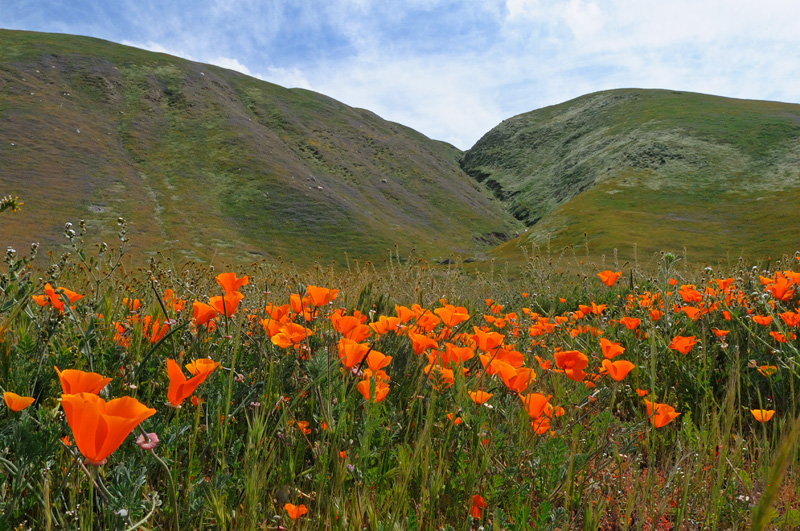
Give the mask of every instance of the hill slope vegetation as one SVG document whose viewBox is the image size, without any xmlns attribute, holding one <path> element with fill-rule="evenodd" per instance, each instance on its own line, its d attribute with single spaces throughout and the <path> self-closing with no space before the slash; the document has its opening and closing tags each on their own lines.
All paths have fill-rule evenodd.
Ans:
<svg viewBox="0 0 800 531">
<path fill-rule="evenodd" d="M 50 248 L 64 244 L 63 223 L 86 219 L 92 237 L 113 239 L 118 216 L 130 221 L 132 245 L 143 254 L 172 247 L 178 258 L 208 260 L 215 257 L 238 261 L 281 257 L 308 264 L 317 259 L 342 261 L 345 251 L 351 257 L 379 259 L 396 244 L 401 252 L 432 258 L 481 253 L 520 226 L 494 197 L 459 168 L 460 151 L 448 144 L 434 141 L 408 128 L 307 90 L 287 89 L 228 70 L 85 37 L 0 30 L 0 158 L 1 192 L 20 196 L 26 207 L 0 223 L 0 243 L 23 248 L 35 240 Z"/>
<path fill-rule="evenodd" d="M 487 134 L 462 157 L 462 168 L 506 202 L 511 212 L 529 227 L 525 235 L 498 248 L 499 256 L 512 256 L 519 245 L 549 245 L 551 249 L 588 245 L 592 254 L 610 253 L 616 247 L 627 258 L 633 258 L 635 243 L 640 253 L 687 249 L 690 255 L 705 260 L 735 258 L 741 255 L 758 258 L 797 251 L 796 223 L 800 193 L 800 105 L 761 101 L 738 100 L 706 95 L 662 90 L 623 89 L 596 93 L 507 119 Z"/>
</svg>

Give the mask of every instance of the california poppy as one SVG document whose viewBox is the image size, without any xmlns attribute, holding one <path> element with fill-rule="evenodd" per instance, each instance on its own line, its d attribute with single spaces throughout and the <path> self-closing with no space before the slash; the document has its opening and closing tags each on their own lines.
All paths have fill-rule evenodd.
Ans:
<svg viewBox="0 0 800 531">
<path fill-rule="evenodd" d="M 549 401 L 552 395 L 548 395 L 546 396 L 539 393 L 531 393 L 527 395 L 520 394 L 520 397 L 523 401 L 527 412 L 531 418 L 537 418 L 542 416 L 545 412 L 549 404 Z"/>
<path fill-rule="evenodd" d="M 777 372 L 777 366 L 764 365 L 757 368 L 758 372 L 767 377 L 771 376 Z"/>
<path fill-rule="evenodd" d="M 619 319 L 620 324 L 621 324 L 630 330 L 634 330 L 640 323 L 642 321 L 638 318 L 634 318 L 626 316 Z"/>
<path fill-rule="evenodd" d="M 644 401 L 646 405 L 648 415 L 651 423 L 657 428 L 662 427 L 670 422 L 675 418 L 681 414 L 681 413 L 675 411 L 673 407 L 666 404 L 655 403 L 645 399 Z"/>
<path fill-rule="evenodd" d="M 320 287 L 310 285 L 306 287 L 306 292 L 310 300 L 311 304 L 317 307 L 324 306 L 337 297 L 339 290 L 335 289 Z"/>
<path fill-rule="evenodd" d="M 99 465 L 104 464 L 108 456 L 118 448 L 131 431 L 143 421 L 156 413 L 155 409 L 149 408 L 134 398 L 130 397 L 118 398 L 107 402 L 95 394 L 90 393 L 62 394 L 62 407 L 79 451 L 83 454 L 88 464 Z"/>
<path fill-rule="evenodd" d="M 371 391 L 374 388 L 374 402 L 380 402 L 384 400 L 388 394 L 390 388 L 388 383 L 384 380 L 375 377 L 373 385 L 373 379 L 369 378 L 363 378 L 357 385 L 357 390 L 361 393 L 365 400 L 370 401 Z"/>
<path fill-rule="evenodd" d="M 472 497 L 471 502 L 470 514 L 473 518 L 478 519 L 482 517 L 482 511 L 488 506 L 482 497 L 482 496 L 476 494 Z"/>
<path fill-rule="evenodd" d="M 604 284 L 610 287 L 614 284 L 621 275 L 621 272 L 613 272 L 608 270 L 598 273 L 597 275 L 601 280 Z"/>
<path fill-rule="evenodd" d="M 41 306 L 46 306 L 48 303 L 60 311 L 63 311 L 64 303 L 61 293 L 66 296 L 70 303 L 71 304 L 84 297 L 83 296 L 63 287 L 53 288 L 50 283 L 46 283 L 44 289 L 46 295 L 40 296 L 33 296 L 34 301 Z"/>
<path fill-rule="evenodd" d="M 238 292 L 241 287 L 247 284 L 249 280 L 247 275 L 240 278 L 237 278 L 235 273 L 231 272 L 227 273 L 220 273 L 216 278 L 218 284 L 223 287 L 226 294 Z"/>
<path fill-rule="evenodd" d="M 306 506 L 302 504 L 296 506 L 290 503 L 285 503 L 284 508 L 287 512 L 289 516 L 293 520 L 295 520 L 309 511 Z"/>
<path fill-rule="evenodd" d="M 755 410 L 750 410 L 755 419 L 759 422 L 765 422 L 770 420 L 773 416 L 775 412 L 774 410 L 753 409 Z"/>
<path fill-rule="evenodd" d="M 362 362 L 370 350 L 369 344 L 363 343 L 359 343 L 353 340 L 343 337 L 338 341 L 338 355 L 343 364 L 347 369 L 351 369 Z"/>
<path fill-rule="evenodd" d="M 604 359 L 602 362 L 602 366 L 606 371 L 610 377 L 616 381 L 621 381 L 635 366 L 634 364 L 626 360 L 612 361 L 608 359 Z"/>
<path fill-rule="evenodd" d="M 470 397 L 476 404 L 483 404 L 490 399 L 494 395 L 481 390 L 476 391 L 472 391 L 468 393 Z"/>
<path fill-rule="evenodd" d="M 204 325 L 219 315 L 214 307 L 198 301 L 194 301 L 192 306 L 193 316 L 196 325 L 199 326 Z"/>
<path fill-rule="evenodd" d="M 768 315 L 767 316 L 759 315 L 754 315 L 752 318 L 754 322 L 755 322 L 760 325 L 765 326 L 769 325 L 772 321 L 772 317 Z"/>
<path fill-rule="evenodd" d="M 168 391 L 168 402 L 172 405 L 176 407 L 180 406 L 183 401 L 194 392 L 198 385 L 205 380 L 211 371 L 207 371 L 200 372 L 191 378 L 187 380 L 181 369 L 175 361 L 171 359 L 167 359 L 168 376 L 170 381 Z"/>
<path fill-rule="evenodd" d="M 59 377 L 64 394 L 76 394 L 85 392 L 94 394 L 98 394 L 108 383 L 112 381 L 112 378 L 105 378 L 100 374 L 92 372 L 85 372 L 81 370 L 73 369 L 67 369 L 61 372 L 56 365 L 55 369 Z"/>
<path fill-rule="evenodd" d="M 434 312 L 442 319 L 442 323 L 447 327 L 451 328 L 462 322 L 467 320 L 470 316 L 465 308 L 461 306 L 457 307 L 448 304 L 443 307 L 434 309 Z"/>
<path fill-rule="evenodd" d="M 36 400 L 32 397 L 25 397 L 12 392 L 6 391 L 3 396 L 6 404 L 10 410 L 17 412 L 22 410 L 26 408 L 32 404 Z"/>
<path fill-rule="evenodd" d="M 245 297 L 239 291 L 226 293 L 224 296 L 217 296 L 209 298 L 209 303 L 216 311 L 218 313 L 228 317 L 232 316 L 236 312 L 239 302 Z"/>
<path fill-rule="evenodd" d="M 215 362 L 209 358 L 202 358 L 190 362 L 184 366 L 194 377 L 203 373 L 206 377 L 220 365 L 220 362 Z"/>
<path fill-rule="evenodd" d="M 683 354 L 687 354 L 691 349 L 698 341 L 695 336 L 675 336 L 672 340 L 669 346 L 670 349 L 675 350 Z"/>
<path fill-rule="evenodd" d="M 392 359 L 392 356 L 387 356 L 380 352 L 373 350 L 369 352 L 366 358 L 368 367 L 373 371 L 377 371 L 389 365 Z"/>
<path fill-rule="evenodd" d="M 605 338 L 600 338 L 600 344 L 603 355 L 606 359 L 611 359 L 615 357 L 624 353 L 625 349 L 621 344 L 611 341 Z"/>
</svg>

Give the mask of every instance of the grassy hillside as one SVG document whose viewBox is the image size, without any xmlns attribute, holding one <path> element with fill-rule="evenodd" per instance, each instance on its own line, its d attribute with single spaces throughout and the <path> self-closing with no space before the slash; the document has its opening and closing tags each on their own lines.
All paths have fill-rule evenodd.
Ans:
<svg viewBox="0 0 800 531">
<path fill-rule="evenodd" d="M 520 115 L 503 122 L 483 137 L 462 159 L 462 168 L 506 201 L 514 215 L 529 226 L 525 235 L 498 248 L 498 256 L 516 256 L 519 246 L 534 244 L 557 251 L 569 246 L 588 246 L 593 257 L 618 249 L 623 258 L 633 259 L 635 244 L 640 257 L 663 250 L 682 252 L 683 248 L 696 259 L 713 261 L 737 257 L 760 258 L 797 250 L 799 244 L 793 227 L 799 211 L 800 187 L 800 105 L 731 99 L 676 91 L 628 89 L 595 93 L 561 104 Z"/>
<path fill-rule="evenodd" d="M 318 258 L 341 261 L 345 256 L 376 259 L 397 244 L 401 254 L 412 252 L 432 259 L 452 254 L 473 255 L 506 238 L 518 224 L 486 190 L 463 172 L 456 163 L 461 154 L 454 146 L 431 140 L 414 131 L 311 91 L 284 88 L 230 71 L 90 38 L 0 30 L 0 193 L 20 196 L 26 207 L 0 223 L 0 243 L 23 248 L 35 240 L 50 248 L 64 244 L 63 223 L 86 219 L 92 234 L 113 239 L 118 216 L 130 221 L 132 245 L 143 254 L 172 247 L 179 258 L 245 260 L 282 257 L 307 264 Z"/>
</svg>

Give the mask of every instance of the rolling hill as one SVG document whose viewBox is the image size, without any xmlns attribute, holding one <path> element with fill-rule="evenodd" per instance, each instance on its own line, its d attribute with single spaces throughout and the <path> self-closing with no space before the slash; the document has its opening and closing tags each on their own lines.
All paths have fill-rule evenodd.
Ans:
<svg viewBox="0 0 800 531">
<path fill-rule="evenodd" d="M 478 255 L 507 238 L 521 226 L 485 188 L 465 174 L 457 164 L 461 152 L 449 144 L 434 141 L 413 130 L 307 90 L 287 89 L 228 70 L 86 37 L 0 30 L 0 194 L 18 195 L 25 203 L 22 211 L 0 218 L 0 244 L 25 249 L 33 240 L 54 251 L 64 246 L 63 223 L 85 219 L 90 229 L 86 240 L 115 242 L 118 216 L 129 220 L 132 251 L 145 255 L 171 248 L 179 259 L 249 261 L 261 258 L 293 260 L 301 264 L 332 260 L 385 258 L 387 248 L 432 259 Z"/>
<path fill-rule="evenodd" d="M 622 258 L 631 259 L 662 251 L 684 252 L 696 259 L 712 262 L 739 258 L 759 259 L 800 250 L 796 227 L 800 206 L 800 105 L 762 101 L 739 100 L 701 94 L 662 90 L 622 89 L 596 93 L 510 118 L 486 134 L 462 157 L 461 167 L 508 205 L 510 211 L 529 227 L 523 235 L 498 247 L 497 257 L 515 257 L 520 246 L 536 245 L 556 251 L 569 247 L 589 248 L 590 256 L 609 255 L 617 248 Z"/>
</svg>

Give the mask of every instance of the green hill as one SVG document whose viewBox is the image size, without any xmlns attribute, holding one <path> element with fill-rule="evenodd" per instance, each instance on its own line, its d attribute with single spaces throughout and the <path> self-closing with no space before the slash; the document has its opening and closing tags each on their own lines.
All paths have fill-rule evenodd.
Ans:
<svg viewBox="0 0 800 531">
<path fill-rule="evenodd" d="M 529 227 L 524 235 L 497 248 L 497 256 L 510 258 L 518 255 L 518 247 L 534 244 L 557 251 L 570 246 L 588 246 L 592 255 L 610 254 L 616 247 L 624 259 L 634 258 L 634 244 L 640 258 L 663 249 L 681 253 L 685 247 L 690 257 L 707 261 L 775 256 L 800 250 L 796 227 L 800 206 L 800 105 L 761 101 L 738 100 L 699 94 L 660 90 L 623 89 L 596 93 L 507 119 L 483 137 L 463 158 L 462 168 L 507 203 L 509 210 Z"/>
<path fill-rule="evenodd" d="M 0 30 L 0 194 L 18 195 L 25 203 L 23 211 L 0 218 L 0 243 L 24 249 L 34 240 L 52 250 L 64 245 L 63 223 L 86 219 L 92 241 L 113 241 L 118 217 L 129 219 L 134 252 L 148 254 L 171 247 L 179 258 L 208 260 L 216 257 L 236 261 L 281 257 L 307 264 L 317 259 L 343 261 L 345 251 L 351 257 L 381 259 L 396 243 L 401 254 L 412 252 L 427 258 L 480 254 L 520 227 L 495 198 L 461 170 L 457 162 L 462 152 L 447 144 L 431 140 L 413 130 L 313 92 L 279 87 L 229 70 L 84 37 Z"/>
</svg>

